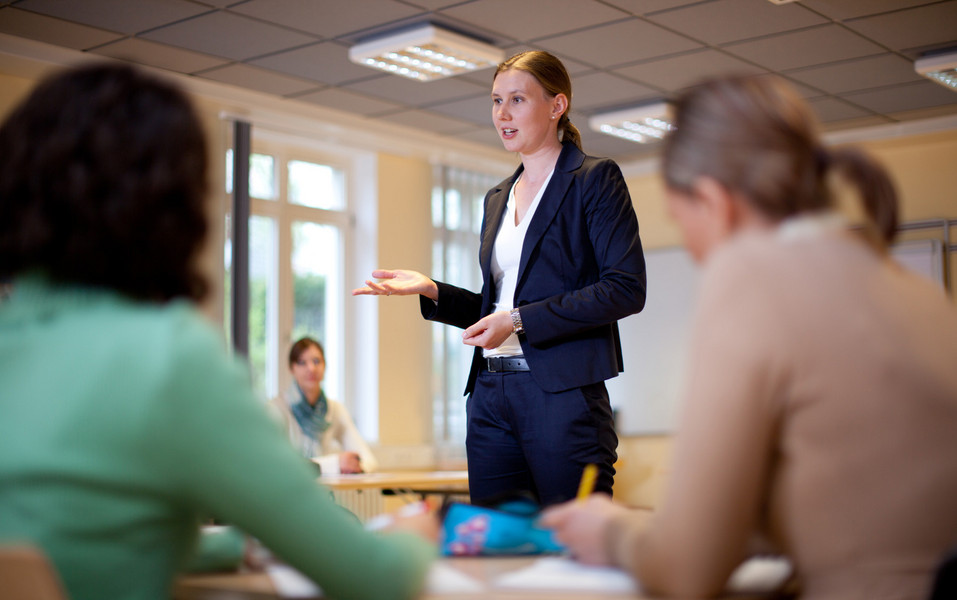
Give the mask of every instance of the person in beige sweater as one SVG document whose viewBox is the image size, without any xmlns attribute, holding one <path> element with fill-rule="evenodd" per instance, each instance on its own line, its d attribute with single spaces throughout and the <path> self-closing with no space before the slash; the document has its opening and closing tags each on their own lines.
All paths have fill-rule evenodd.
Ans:
<svg viewBox="0 0 957 600">
<path fill-rule="evenodd" d="M 897 228 L 897 197 L 887 173 L 858 150 L 823 148 L 810 109 L 789 87 L 771 78 L 726 77 L 707 81 L 686 91 L 677 102 L 677 128 L 665 142 L 663 168 L 670 212 L 680 227 L 688 250 L 703 268 L 672 474 L 661 508 L 652 513 L 629 510 L 600 495 L 550 509 L 542 519 L 582 562 L 617 565 L 631 572 L 647 591 L 667 596 L 700 597 L 719 594 L 733 570 L 759 546 L 791 558 L 804 599 L 923 599 L 929 596 L 934 570 L 957 538 L 957 310 L 938 285 L 900 267 L 885 251 Z M 832 172 L 842 174 L 859 190 L 864 217 L 853 229 L 837 211 L 827 183 Z"/>
</svg>

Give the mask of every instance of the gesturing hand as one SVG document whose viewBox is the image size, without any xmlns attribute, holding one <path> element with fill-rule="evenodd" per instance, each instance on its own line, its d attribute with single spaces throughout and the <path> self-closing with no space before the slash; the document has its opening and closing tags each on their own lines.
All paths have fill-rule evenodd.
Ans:
<svg viewBox="0 0 957 600">
<path fill-rule="evenodd" d="M 419 294 L 436 301 L 438 300 L 438 288 L 433 280 L 418 272 L 409 270 L 397 269 L 393 270 L 377 269 L 372 272 L 372 277 L 380 281 L 366 280 L 364 287 L 357 288 L 352 291 L 352 296 L 365 295 L 404 295 Z"/>
</svg>

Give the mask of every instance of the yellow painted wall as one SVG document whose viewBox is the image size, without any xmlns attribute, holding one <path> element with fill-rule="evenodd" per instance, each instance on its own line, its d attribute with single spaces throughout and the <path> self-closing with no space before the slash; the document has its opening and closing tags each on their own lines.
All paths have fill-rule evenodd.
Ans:
<svg viewBox="0 0 957 600">
<path fill-rule="evenodd" d="M 0 119 L 5 119 L 7 115 L 27 94 L 33 87 L 35 81 L 7 74 L 0 74 Z"/>
<path fill-rule="evenodd" d="M 396 446 L 426 444 L 432 441 L 431 407 L 431 324 L 421 319 L 418 296 L 360 299 L 379 302 L 379 418 L 380 446 Z M 381 268 L 404 268 L 429 273 L 431 262 L 431 199 L 432 169 L 426 161 L 384 154 L 378 156 L 379 175 L 378 182 L 379 212 L 378 261 Z"/>
</svg>

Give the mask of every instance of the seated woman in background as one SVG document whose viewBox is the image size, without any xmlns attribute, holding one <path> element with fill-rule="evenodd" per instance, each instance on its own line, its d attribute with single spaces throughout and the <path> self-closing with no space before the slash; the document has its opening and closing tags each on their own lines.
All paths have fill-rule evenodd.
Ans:
<svg viewBox="0 0 957 600">
<path fill-rule="evenodd" d="M 669 209 L 681 229 L 688 251 L 703 267 L 685 393 L 670 480 L 660 509 L 651 515 L 628 510 L 597 494 L 584 503 L 561 505 L 542 518 L 583 562 L 617 565 L 632 572 L 649 593 L 694 598 L 718 593 L 758 539 L 791 559 L 805 599 L 927 599 L 935 567 L 957 538 L 957 311 L 938 285 L 899 266 L 887 252 L 897 227 L 897 197 L 886 171 L 857 150 L 824 148 L 808 105 L 779 79 L 730 77 L 708 81 L 685 92 L 676 102 L 676 130 L 664 141 L 663 166 Z M 827 182 L 832 173 L 842 174 L 859 190 L 863 220 L 853 230 L 838 212 Z"/>
<path fill-rule="evenodd" d="M 306 457 L 311 459 L 319 465 L 323 474 L 375 472 L 378 463 L 371 450 L 358 431 L 346 407 L 338 402 L 327 399 L 321 387 L 325 371 L 324 350 L 319 342 L 309 337 L 304 337 L 293 344 L 289 353 L 289 368 L 294 380 L 284 396 L 273 398 L 269 403 L 270 410 L 283 425 L 292 444 Z"/>
<path fill-rule="evenodd" d="M 245 366 L 227 356 L 220 333 L 194 307 L 207 288 L 196 259 L 207 230 L 207 147 L 198 117 L 182 91 L 131 67 L 109 64 L 70 69 L 40 83 L 0 127 L 0 279 L 14 277 L 13 294 L 0 305 L 0 543 L 27 542 L 40 548 L 52 561 L 71 599 L 170 599 L 173 581 L 195 547 L 200 520 L 212 516 L 243 529 L 335 598 L 406 599 L 417 597 L 436 549 L 437 524 L 433 514 L 396 522 L 403 531 L 372 534 L 336 505 L 276 427 L 252 391 Z"/>
</svg>

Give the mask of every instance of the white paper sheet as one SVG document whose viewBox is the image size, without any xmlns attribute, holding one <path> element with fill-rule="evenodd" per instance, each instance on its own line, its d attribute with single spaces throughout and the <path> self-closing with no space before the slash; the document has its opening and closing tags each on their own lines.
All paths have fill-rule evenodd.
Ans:
<svg viewBox="0 0 957 600">
<path fill-rule="evenodd" d="M 754 593 L 769 592 L 777 589 L 785 582 L 792 572 L 792 565 L 788 559 L 781 557 L 754 557 L 741 564 L 732 574 L 726 587 L 729 592 L 740 593 Z"/>
<path fill-rule="evenodd" d="M 480 582 L 443 563 L 437 561 L 432 564 L 428 573 L 425 587 L 427 592 L 433 594 L 459 594 L 480 593 L 486 590 L 485 586 Z M 321 590 L 316 584 L 292 567 L 282 564 L 269 565 L 266 570 L 279 596 L 283 598 L 309 598 L 321 595 Z"/>
<path fill-rule="evenodd" d="M 585 565 L 567 557 L 557 557 L 549 556 L 538 559 L 528 567 L 504 574 L 495 579 L 493 585 L 498 588 L 556 590 L 595 591 L 614 593 L 636 593 L 639 589 L 634 580 L 622 570 L 611 567 Z"/>
<path fill-rule="evenodd" d="M 432 594 L 472 594 L 486 591 L 485 585 L 479 581 L 437 560 L 432 565 L 428 574 L 426 584 L 426 592 Z"/>
<path fill-rule="evenodd" d="M 527 567 L 501 575 L 492 584 L 498 588 L 588 591 L 627 594 L 640 593 L 641 587 L 629 574 L 617 568 L 585 565 L 567 557 L 542 557 Z M 727 590 L 734 593 L 760 593 L 773 591 L 781 586 L 790 575 L 792 567 L 788 560 L 780 557 L 758 557 L 746 561 L 735 570 L 729 579 Z"/>
<path fill-rule="evenodd" d="M 311 580 L 292 567 L 284 564 L 275 564 L 267 566 L 266 570 L 279 596 L 283 598 L 311 598 L 321 595 L 321 589 Z"/>
</svg>

